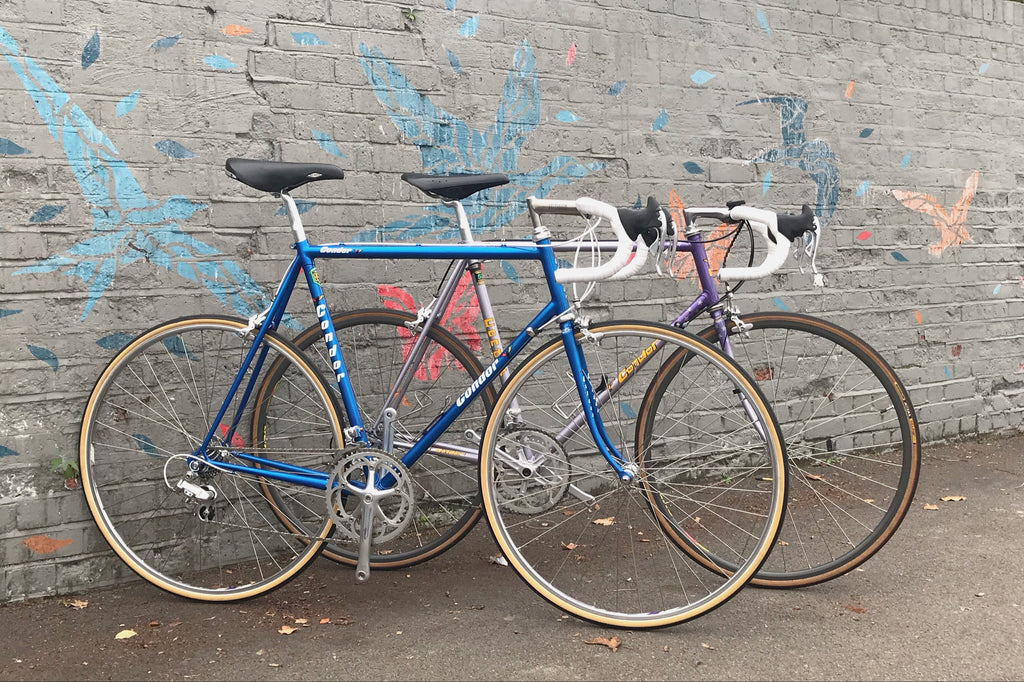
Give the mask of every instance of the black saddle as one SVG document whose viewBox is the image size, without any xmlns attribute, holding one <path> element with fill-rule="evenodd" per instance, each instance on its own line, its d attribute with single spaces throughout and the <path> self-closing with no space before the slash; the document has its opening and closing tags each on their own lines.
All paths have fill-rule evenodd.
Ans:
<svg viewBox="0 0 1024 682">
<path fill-rule="evenodd" d="M 479 191 L 509 183 L 509 179 L 506 175 L 498 173 L 482 174 L 466 174 L 432 175 L 421 173 L 405 173 L 401 177 L 405 181 L 432 197 L 452 201 L 464 199 Z"/>
<path fill-rule="evenodd" d="M 313 181 L 329 179 L 342 179 L 345 175 L 340 168 L 331 164 L 283 162 L 238 158 L 228 158 L 225 164 L 225 169 L 228 176 L 256 189 L 276 194 L 287 192 Z"/>
</svg>

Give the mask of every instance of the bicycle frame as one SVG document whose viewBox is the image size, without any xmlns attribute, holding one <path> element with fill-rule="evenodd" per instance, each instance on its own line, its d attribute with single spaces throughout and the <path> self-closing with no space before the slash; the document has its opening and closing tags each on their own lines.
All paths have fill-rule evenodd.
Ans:
<svg viewBox="0 0 1024 682">
<path fill-rule="evenodd" d="M 306 238 L 294 201 L 287 193 L 281 193 L 291 219 L 296 254 L 267 309 L 250 320 L 250 329 L 254 331 L 253 342 L 203 442 L 192 454 L 194 467 L 206 464 L 229 471 L 251 473 L 257 476 L 323 489 L 328 487 L 330 476 L 326 473 L 274 461 L 248 453 L 231 451 L 235 457 L 256 466 L 240 465 L 209 458 L 210 446 L 228 409 L 229 400 L 241 387 L 247 372 L 252 369 L 239 404 L 222 441 L 229 444 L 260 375 L 266 352 L 257 353 L 267 330 L 278 329 L 301 271 L 307 283 L 349 424 L 345 436 L 368 447 L 367 435 L 337 340 L 329 309 L 314 262 L 318 259 L 376 259 L 533 260 L 541 262 L 551 299 L 437 419 L 401 458 L 405 466 L 412 466 L 488 384 L 506 370 L 509 364 L 541 329 L 552 322 L 557 321 L 583 409 L 583 419 L 592 431 L 599 451 L 622 480 L 629 481 L 634 477 L 624 467 L 624 459 L 611 442 L 600 418 L 581 349 L 575 338 L 574 317 L 563 286 L 555 281 L 556 261 L 546 229 L 536 229 L 533 242 L 499 243 L 390 245 L 375 243 L 343 243 L 310 244 Z"/>
<path fill-rule="evenodd" d="M 731 357 L 732 351 L 717 285 L 709 266 L 705 245 L 698 230 L 693 230 L 675 244 L 675 250 L 690 253 L 702 291 L 671 324 L 680 328 L 709 311 L 717 330 L 719 342 L 725 353 Z M 463 272 L 468 268 L 472 274 L 472 280 L 492 354 L 496 358 L 502 354 L 503 345 L 485 283 L 480 259 L 466 260 L 454 263 L 450 274 L 442 284 L 435 300 L 419 311 L 420 322 L 418 332 L 439 323 L 441 315 L 450 303 Z M 420 334 L 411 350 L 401 371 L 373 426 L 373 431 L 378 428 L 385 410 L 396 403 L 405 391 L 416 367 L 421 360 L 427 338 L 425 334 Z M 600 408 L 615 395 L 630 366 L 641 367 L 654 356 L 659 347 L 652 349 L 641 349 L 636 358 L 603 390 L 595 396 L 595 407 Z M 555 441 L 565 444 L 586 422 L 586 413 L 580 413 L 557 434 Z M 476 460 L 476 452 L 462 452 L 459 447 L 446 445 L 443 449 L 433 449 L 435 455 Z M 443 202 L 447 205 L 456 205 L 460 231 L 464 245 L 472 244 L 474 240 L 457 202 Z M 552 252 L 573 252 L 578 247 L 570 244 L 551 244 Z M 615 251 L 616 242 L 596 242 L 596 248 L 603 252 Z"/>
</svg>

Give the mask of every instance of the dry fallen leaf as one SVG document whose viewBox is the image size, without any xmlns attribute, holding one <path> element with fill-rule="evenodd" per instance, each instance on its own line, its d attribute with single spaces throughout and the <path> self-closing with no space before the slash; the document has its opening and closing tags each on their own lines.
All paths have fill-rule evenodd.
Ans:
<svg viewBox="0 0 1024 682">
<path fill-rule="evenodd" d="M 804 476 L 808 479 L 819 481 L 823 481 L 825 480 L 824 476 L 815 474 L 807 474 Z"/>
<path fill-rule="evenodd" d="M 777 545 L 782 546 L 789 546 L 789 543 L 781 539 L 777 541 Z"/>
<path fill-rule="evenodd" d="M 330 623 L 330 618 L 324 617 L 326 618 L 321 618 L 319 622 L 321 624 L 326 624 Z"/>
<path fill-rule="evenodd" d="M 610 638 L 601 637 L 595 637 L 585 641 L 586 644 L 595 645 L 603 645 L 609 648 L 613 651 L 617 650 L 621 643 L 619 639 L 614 636 Z"/>
<path fill-rule="evenodd" d="M 937 510 L 940 508 L 936 505 L 927 503 L 923 505 L 923 509 L 928 510 Z"/>
<path fill-rule="evenodd" d="M 609 526 L 614 525 L 615 521 L 614 515 L 611 517 L 596 519 L 593 522 L 593 524 L 598 525 Z"/>
<path fill-rule="evenodd" d="M 845 608 L 848 610 L 858 614 L 866 613 L 866 609 L 862 607 L 856 607 L 848 604 Z"/>
<path fill-rule="evenodd" d="M 561 545 L 562 548 L 569 551 L 573 550 L 577 548 L 576 544 L 571 542 L 569 543 L 562 542 Z"/>
<path fill-rule="evenodd" d="M 88 601 L 79 599 L 67 599 L 63 601 L 64 605 L 65 605 L 74 609 L 85 609 L 88 605 Z"/>
<path fill-rule="evenodd" d="M 709 644 L 705 642 L 702 642 L 701 645 L 704 648 L 710 650 L 714 650 L 715 648 Z"/>
<path fill-rule="evenodd" d="M 284 635 L 288 635 L 298 630 L 298 628 L 293 627 L 286 625 L 282 625 L 278 632 Z"/>
<path fill-rule="evenodd" d="M 128 639 L 137 635 L 135 631 L 130 629 L 126 629 L 121 631 L 115 635 L 115 639 L 119 640 Z"/>
<path fill-rule="evenodd" d="M 308 620 L 305 618 L 296 618 L 294 622 L 299 625 L 302 625 L 307 624 Z"/>
<path fill-rule="evenodd" d="M 940 498 L 940 500 L 945 502 L 958 501 L 964 501 L 967 497 L 960 495 L 948 495 Z"/>
</svg>

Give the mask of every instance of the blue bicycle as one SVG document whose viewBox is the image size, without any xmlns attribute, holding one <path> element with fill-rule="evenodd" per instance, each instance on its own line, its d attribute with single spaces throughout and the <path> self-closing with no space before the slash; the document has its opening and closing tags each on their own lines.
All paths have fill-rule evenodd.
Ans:
<svg viewBox="0 0 1024 682">
<path fill-rule="evenodd" d="M 652 227 L 641 215 L 586 198 L 569 201 L 530 200 L 533 240 L 463 244 L 309 243 L 290 192 L 312 181 L 343 177 L 336 166 L 229 159 L 227 172 L 249 186 L 281 196 L 291 221 L 295 254 L 268 309 L 249 319 L 207 314 L 170 320 L 139 335 L 118 352 L 101 374 L 86 404 L 81 430 L 80 463 L 88 505 L 107 542 L 130 569 L 161 589 L 202 601 L 227 601 L 257 596 L 283 584 L 309 564 L 328 542 L 351 547 L 359 581 L 369 578 L 371 556 L 428 524 L 446 484 L 458 489 L 466 483 L 421 476 L 433 460 L 476 461 L 480 499 L 491 529 L 510 565 L 535 591 L 558 608 L 587 620 L 623 628 L 663 627 L 691 619 L 722 605 L 751 579 L 768 556 L 782 523 L 787 484 L 784 446 L 769 405 L 750 376 L 720 351 L 679 329 L 645 322 L 588 323 L 569 302 L 563 284 L 613 278 L 638 267 L 634 239 Z M 393 407 L 368 420 L 353 378 L 374 369 L 348 367 L 314 261 L 324 258 L 535 261 L 543 271 L 549 300 L 487 367 L 452 388 L 448 400 L 419 434 L 398 431 Z M 591 267 L 560 268 L 553 251 L 547 220 L 586 218 L 590 234 L 607 223 L 619 244 L 608 261 Z M 325 379 L 306 355 L 277 331 L 301 273 L 308 287 L 333 375 Z M 480 428 L 479 453 L 446 446 L 453 427 L 506 370 L 511 370 Z M 479 176 L 447 179 L 448 191 L 475 191 Z M 730 571 L 710 570 L 692 555 L 729 558 Z M 510 364 L 536 337 L 551 336 L 513 371 Z M 678 537 L 678 518 L 694 522 L 684 538 Z M 657 405 L 644 400 L 652 385 L 658 388 Z M 566 424 L 582 424 L 566 438 Z M 703 519 L 694 510 L 715 510 Z"/>
</svg>

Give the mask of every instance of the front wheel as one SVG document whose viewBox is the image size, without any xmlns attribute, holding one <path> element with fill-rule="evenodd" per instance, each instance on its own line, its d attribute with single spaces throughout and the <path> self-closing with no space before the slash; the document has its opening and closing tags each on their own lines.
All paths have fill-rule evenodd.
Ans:
<svg viewBox="0 0 1024 682">
<path fill-rule="evenodd" d="M 786 473 L 784 448 L 768 406 L 754 381 L 726 356 L 692 336 L 661 324 L 623 322 L 595 325 L 578 337 L 607 438 L 623 457 L 623 466 L 634 478 L 623 482 L 597 449 L 595 437 L 581 418 L 582 403 L 562 340 L 555 339 L 529 357 L 505 384 L 487 423 L 481 450 L 480 470 L 484 508 L 492 533 L 513 568 L 534 591 L 562 610 L 589 621 L 624 628 L 656 628 L 683 622 L 713 610 L 738 592 L 764 562 L 781 526 L 785 501 Z M 737 569 L 727 576 L 711 571 L 690 557 L 689 548 L 665 530 L 675 524 L 692 529 L 691 542 L 734 560 Z M 656 407 L 642 413 L 646 390 L 659 376 L 662 395 Z M 692 358 L 680 372 L 681 354 Z"/>
</svg>

